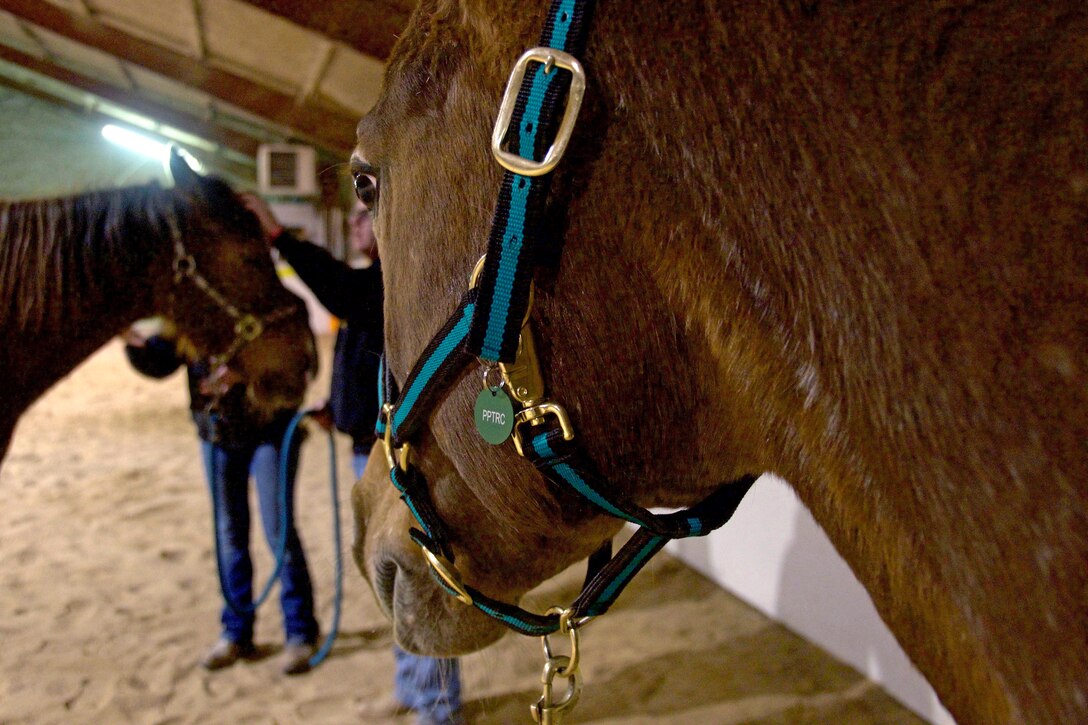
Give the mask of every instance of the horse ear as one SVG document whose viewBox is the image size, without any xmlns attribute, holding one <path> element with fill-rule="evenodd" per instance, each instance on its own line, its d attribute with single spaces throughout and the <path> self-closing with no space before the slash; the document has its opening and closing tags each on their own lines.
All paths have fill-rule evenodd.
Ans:
<svg viewBox="0 0 1088 725">
<path fill-rule="evenodd" d="M 171 146 L 169 154 L 168 168 L 176 186 L 181 189 L 192 191 L 200 189 L 201 177 L 189 164 L 176 147 Z"/>
</svg>

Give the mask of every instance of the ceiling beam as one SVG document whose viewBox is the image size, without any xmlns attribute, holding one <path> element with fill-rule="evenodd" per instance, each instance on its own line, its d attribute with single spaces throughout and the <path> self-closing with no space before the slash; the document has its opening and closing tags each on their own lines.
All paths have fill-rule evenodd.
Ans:
<svg viewBox="0 0 1088 725">
<path fill-rule="evenodd" d="M 203 8 L 201 4 L 202 0 L 191 0 L 190 4 L 193 21 L 193 40 L 195 57 L 200 60 L 204 60 L 208 57 L 204 28 Z"/>
<path fill-rule="evenodd" d="M 189 114 L 184 113 L 105 83 L 88 77 L 48 61 L 36 58 L 6 46 L 0 45 L 0 59 L 4 60 L 93 95 L 161 123 L 234 150 L 254 159 L 260 140 Z"/>
<path fill-rule="evenodd" d="M 350 3 L 338 2 L 299 2 L 295 0 L 243 0 L 244 2 L 290 21 L 295 24 L 341 42 L 363 53 L 383 61 L 387 59 L 394 43 L 406 25 L 414 3 L 410 0 L 356 0 Z"/>
<path fill-rule="evenodd" d="M 295 96 L 276 91 L 222 69 L 216 68 L 177 52 L 103 24 L 95 18 L 67 11 L 41 0 L 4 0 L 3 9 L 24 20 L 70 39 L 114 56 L 120 60 L 138 65 L 194 88 L 296 132 L 301 140 L 312 143 L 333 153 L 346 157 L 354 144 L 357 116 L 348 110 L 317 100 L 299 106 Z"/>
<path fill-rule="evenodd" d="M 299 103 L 306 103 L 308 99 L 317 93 L 335 53 L 336 45 L 327 39 L 321 39 L 320 48 L 317 58 L 307 74 L 305 81 L 299 91 L 297 98 Z"/>
</svg>

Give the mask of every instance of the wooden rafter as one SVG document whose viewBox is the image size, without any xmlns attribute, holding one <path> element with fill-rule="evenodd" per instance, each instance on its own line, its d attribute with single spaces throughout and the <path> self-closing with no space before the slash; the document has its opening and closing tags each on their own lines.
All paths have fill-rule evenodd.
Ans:
<svg viewBox="0 0 1088 725">
<path fill-rule="evenodd" d="M 259 140 L 222 126 L 176 110 L 134 94 L 80 74 L 46 60 L 39 59 L 8 47 L 0 45 L 0 59 L 4 60 L 88 93 L 92 95 L 185 132 L 231 149 L 250 157 L 255 157 Z"/>
<path fill-rule="evenodd" d="M 271 89 L 222 69 L 213 67 L 177 52 L 103 24 L 95 18 L 64 10 L 49 3 L 38 0 L 4 0 L 4 10 L 24 20 L 75 41 L 110 54 L 122 61 L 141 66 L 227 102 L 274 123 L 294 130 L 300 138 L 338 155 L 346 156 L 353 145 L 358 117 L 350 111 L 314 99 L 299 105 L 295 96 Z"/>
<path fill-rule="evenodd" d="M 332 60 L 336 46 L 333 42 L 323 38 L 320 47 L 320 51 L 303 84 L 299 91 L 298 98 L 298 103 L 304 103 L 317 92 Z"/>
<path fill-rule="evenodd" d="M 415 3 L 411 0 L 355 0 L 349 3 L 337 2 L 299 2 L 295 0 L 243 0 L 244 2 L 290 21 L 295 24 L 314 31 L 380 60 L 387 59 L 394 42 L 407 23 L 411 9 Z"/>
<path fill-rule="evenodd" d="M 207 46 L 204 29 L 204 24 L 202 0 L 191 0 L 190 6 L 193 19 L 193 40 L 195 56 L 198 59 L 203 60 L 207 58 Z"/>
</svg>

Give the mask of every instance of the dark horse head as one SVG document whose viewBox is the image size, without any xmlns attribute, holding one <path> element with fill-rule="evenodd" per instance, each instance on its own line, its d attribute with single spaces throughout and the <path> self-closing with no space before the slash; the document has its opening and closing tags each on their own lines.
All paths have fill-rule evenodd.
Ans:
<svg viewBox="0 0 1088 725">
<path fill-rule="evenodd" d="M 304 303 L 281 285 L 258 222 L 224 181 L 196 175 L 176 153 L 169 164 L 176 183 L 170 190 L 151 184 L 41 200 L 0 202 L 0 328 L 5 336 L 0 351 L 0 372 L 8 391 L 0 408 L 0 457 L 8 444 L 17 419 L 30 404 L 89 355 L 138 319 L 159 315 L 171 321 L 178 334 L 179 350 L 189 359 L 212 359 L 241 376 L 259 418 L 300 404 L 317 359 Z"/>
<path fill-rule="evenodd" d="M 304 302 L 281 285 L 258 222 L 228 186 L 218 179 L 197 175 L 179 155 L 172 154 L 170 166 L 178 194 L 178 233 L 186 254 L 175 253 L 173 285 L 158 285 L 156 307 L 173 320 L 179 334 L 179 349 L 188 356 L 209 358 L 230 366 L 245 382 L 256 411 L 269 416 L 279 410 L 299 407 L 316 364 L 316 352 Z"/>
</svg>

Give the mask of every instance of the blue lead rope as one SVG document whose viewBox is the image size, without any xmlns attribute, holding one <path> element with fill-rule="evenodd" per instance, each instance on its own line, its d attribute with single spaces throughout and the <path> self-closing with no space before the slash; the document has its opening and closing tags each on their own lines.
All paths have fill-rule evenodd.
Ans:
<svg viewBox="0 0 1088 725">
<path fill-rule="evenodd" d="M 343 587 L 343 564 L 342 541 L 338 492 L 337 459 L 334 433 L 330 430 L 328 434 L 329 467 L 330 471 L 330 491 L 335 563 L 335 586 L 333 610 L 333 616 L 328 633 L 321 647 L 309 660 L 309 666 L 314 669 L 326 658 L 331 650 L 337 636 L 341 615 Z M 284 449 L 289 444 L 285 434 Z M 285 468 L 281 467 L 281 474 L 285 474 Z M 296 419 L 306 413 L 296 415 Z"/>
<path fill-rule="evenodd" d="M 299 411 L 290 421 L 285 431 L 280 449 L 277 482 L 277 489 L 279 504 L 279 535 L 273 550 L 275 565 L 258 597 L 250 605 L 243 605 L 233 600 L 228 591 L 222 566 L 221 545 L 219 534 L 219 498 L 215 487 L 218 479 L 215 451 L 211 450 L 208 462 L 209 475 L 212 498 L 214 538 L 217 564 L 217 576 L 224 601 L 229 608 L 240 614 L 253 614 L 267 599 L 283 567 L 285 556 L 287 533 L 290 524 L 288 514 L 288 474 L 291 448 L 299 423 L 313 411 Z M 333 523 L 335 569 L 335 588 L 333 618 L 329 632 L 320 649 L 309 659 L 309 666 L 314 669 L 327 657 L 337 636 L 341 613 L 343 573 L 342 541 L 338 495 L 337 461 L 334 434 L 329 430 L 328 439 L 331 503 Z"/>
</svg>

